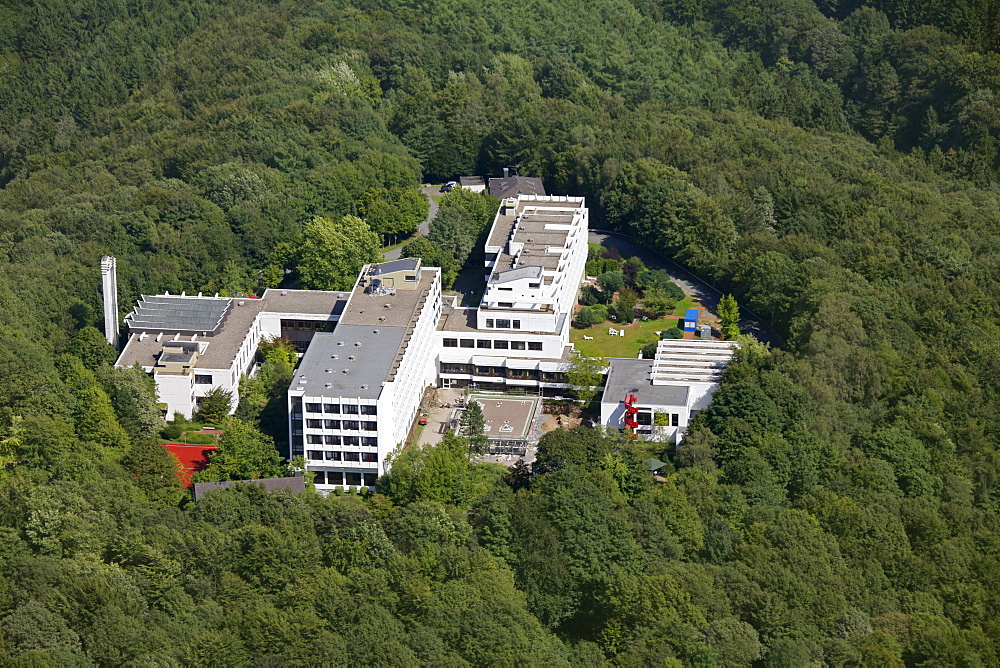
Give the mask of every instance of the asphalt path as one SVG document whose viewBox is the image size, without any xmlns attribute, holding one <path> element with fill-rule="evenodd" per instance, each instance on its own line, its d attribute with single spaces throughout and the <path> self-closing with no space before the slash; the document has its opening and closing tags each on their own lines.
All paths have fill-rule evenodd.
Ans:
<svg viewBox="0 0 1000 668">
<path fill-rule="evenodd" d="M 414 236 L 425 236 L 429 234 L 429 224 L 436 216 L 439 206 L 437 202 L 430 195 L 440 195 L 439 187 L 423 187 L 419 189 L 426 195 L 430 206 L 426 219 L 418 226 L 418 230 Z M 384 260 L 392 260 L 397 259 L 401 256 L 402 246 L 383 253 Z"/>
<path fill-rule="evenodd" d="M 717 307 L 723 293 L 709 283 L 701 279 L 675 262 L 655 252 L 633 240 L 628 236 L 612 232 L 591 230 L 589 236 L 589 242 L 615 248 L 625 257 L 637 256 L 651 269 L 664 269 L 675 283 L 713 313 L 717 315 Z M 765 342 L 780 348 L 784 343 L 781 337 L 753 312 L 742 306 L 740 306 L 740 330 L 752 334 L 760 341 Z"/>
</svg>

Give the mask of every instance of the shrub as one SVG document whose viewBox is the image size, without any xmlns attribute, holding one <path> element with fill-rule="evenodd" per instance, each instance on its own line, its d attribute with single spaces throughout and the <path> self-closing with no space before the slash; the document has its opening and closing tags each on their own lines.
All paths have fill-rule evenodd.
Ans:
<svg viewBox="0 0 1000 668">
<path fill-rule="evenodd" d="M 661 332 L 660 339 L 683 339 L 683 331 L 677 327 L 673 327 L 668 329 Z"/>
<path fill-rule="evenodd" d="M 200 445 L 210 445 L 215 444 L 216 440 L 215 436 L 211 434 L 195 433 L 186 433 L 184 441 L 189 444 Z"/>
<path fill-rule="evenodd" d="M 335 496 L 342 496 L 343 494 L 343 488 L 342 486 L 338 486 L 334 488 L 333 492 Z"/>
<path fill-rule="evenodd" d="M 657 341 L 653 341 L 644 345 L 641 350 L 642 355 L 643 359 L 654 359 L 658 343 Z"/>
<path fill-rule="evenodd" d="M 603 304 L 597 304 L 591 307 L 592 317 L 593 315 L 593 324 L 599 324 L 605 322 L 608 318 L 608 307 Z"/>
<path fill-rule="evenodd" d="M 588 306 L 584 306 L 577 314 L 574 323 L 577 328 L 581 329 L 585 329 L 590 327 L 597 322 L 594 317 L 594 314 L 592 308 Z"/>
<path fill-rule="evenodd" d="M 356 495 L 357 493 L 357 487 L 353 485 L 352 485 L 348 487 L 347 493 L 351 495 Z"/>
<path fill-rule="evenodd" d="M 597 282 L 602 292 L 605 293 L 606 299 L 611 295 L 621 289 L 625 286 L 625 280 L 624 276 L 621 272 L 613 271 L 603 273 L 597 277 Z"/>
<path fill-rule="evenodd" d="M 358 491 L 359 495 L 363 497 L 367 497 L 369 494 L 369 488 L 366 486 L 362 486 Z"/>
<path fill-rule="evenodd" d="M 183 429 L 181 425 L 177 424 L 172 424 L 164 427 L 160 433 L 161 437 L 168 440 L 172 440 L 179 439 L 183 433 Z"/>
</svg>

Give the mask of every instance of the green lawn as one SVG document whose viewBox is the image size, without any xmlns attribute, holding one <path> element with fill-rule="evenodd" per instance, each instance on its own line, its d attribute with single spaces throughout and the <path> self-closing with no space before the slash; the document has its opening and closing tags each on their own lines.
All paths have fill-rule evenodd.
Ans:
<svg viewBox="0 0 1000 668">
<path fill-rule="evenodd" d="M 608 335 L 609 326 L 618 329 L 616 322 L 608 321 L 585 330 L 571 328 L 570 340 L 581 353 L 588 357 L 617 357 L 636 358 L 640 349 L 646 344 L 659 339 L 655 332 L 678 326 L 678 318 L 683 317 L 688 309 L 701 307 L 700 303 L 688 296 L 678 303 L 672 314 L 656 320 L 636 321 L 633 328 L 626 329 L 625 337 Z M 593 337 L 593 340 L 584 340 L 584 335 Z"/>
<path fill-rule="evenodd" d="M 608 335 L 609 326 L 618 328 L 616 323 L 609 321 L 585 330 L 572 328 L 570 332 L 570 340 L 581 353 L 588 357 L 615 357 L 636 358 L 640 349 L 646 344 L 659 339 L 655 331 L 667 329 L 676 325 L 676 318 L 666 317 L 655 320 L 637 321 L 633 328 L 625 330 L 625 337 Z M 593 340 L 584 340 L 584 335 L 593 337 Z"/>
<path fill-rule="evenodd" d="M 677 304 L 673 313 L 673 317 L 683 317 L 687 309 L 693 308 L 702 306 L 690 296 L 685 296 L 685 298 L 679 302 Z"/>
</svg>

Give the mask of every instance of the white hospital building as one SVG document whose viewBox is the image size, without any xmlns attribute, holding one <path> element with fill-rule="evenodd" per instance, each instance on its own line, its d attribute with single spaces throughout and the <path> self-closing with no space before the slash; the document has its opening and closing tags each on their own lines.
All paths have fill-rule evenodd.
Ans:
<svg viewBox="0 0 1000 668">
<path fill-rule="evenodd" d="M 230 391 L 238 404 L 240 376 L 256 374 L 256 350 L 263 339 L 280 337 L 294 341 L 304 352 L 287 393 L 289 457 L 303 456 L 321 492 L 340 486 L 370 486 L 388 469 L 388 457 L 407 438 L 427 387 L 469 387 L 473 390 L 562 395 L 572 352 L 569 330 L 588 253 L 588 211 L 583 198 L 522 194 L 502 200 L 485 244 L 486 289 L 478 307 L 461 307 L 457 297 L 443 297 L 440 268 L 424 267 L 417 257 L 364 266 L 350 291 L 338 292 L 268 289 L 259 299 L 193 295 L 144 295 L 126 321 L 129 336 L 117 365 L 139 365 L 153 376 L 168 417 L 176 412 L 191 418 L 200 400 L 214 387 Z M 676 428 L 682 431 L 691 413 L 706 404 L 717 375 L 693 371 L 695 366 L 674 359 L 675 354 L 715 364 L 714 353 L 681 353 L 662 345 L 656 361 L 612 360 L 601 418 L 608 426 L 620 421 L 620 394 L 627 388 L 638 395 L 646 412 L 676 409 Z M 107 293 L 113 279 L 113 260 L 105 277 Z"/>
</svg>

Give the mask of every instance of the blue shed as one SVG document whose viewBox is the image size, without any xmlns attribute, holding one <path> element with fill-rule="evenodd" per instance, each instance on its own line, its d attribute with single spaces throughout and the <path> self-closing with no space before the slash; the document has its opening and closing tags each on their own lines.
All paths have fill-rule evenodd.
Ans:
<svg viewBox="0 0 1000 668">
<path fill-rule="evenodd" d="M 687 309 L 685 313 L 683 331 L 695 332 L 697 325 L 699 313 L 697 308 Z"/>
</svg>

